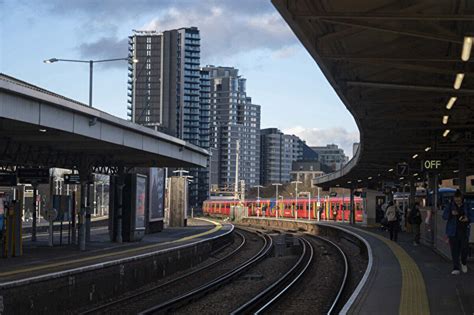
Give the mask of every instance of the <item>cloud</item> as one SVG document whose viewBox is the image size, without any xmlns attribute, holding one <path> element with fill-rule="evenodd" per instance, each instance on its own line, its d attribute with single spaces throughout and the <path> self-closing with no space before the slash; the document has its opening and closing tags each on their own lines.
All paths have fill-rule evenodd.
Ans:
<svg viewBox="0 0 474 315">
<path fill-rule="evenodd" d="M 81 56 L 85 58 L 91 58 L 91 57 L 103 59 L 119 58 L 123 58 L 128 56 L 128 51 L 127 47 L 128 43 L 128 38 L 121 39 L 114 37 L 102 37 L 96 41 L 89 43 L 84 43 L 78 46 L 79 51 Z M 115 67 L 119 66 L 123 69 L 123 65 L 118 65 L 118 63 L 112 62 L 108 62 L 101 64 L 105 67 Z"/>
<path fill-rule="evenodd" d="M 242 53 L 258 50 L 268 50 L 271 56 L 277 58 L 287 58 L 293 55 L 297 41 L 290 29 L 268 0 L 158 0 L 140 0 L 131 2 L 126 0 L 90 1 L 77 1 L 49 0 L 44 5 L 51 13 L 64 16 L 75 15 L 82 23 L 78 28 L 96 36 L 85 38 L 88 42 L 78 45 L 79 51 L 83 57 L 100 58 L 107 58 L 114 57 L 118 51 L 127 51 L 127 39 L 117 36 L 119 28 L 123 29 L 124 25 L 130 25 L 130 35 L 132 29 L 142 29 L 162 31 L 184 27 L 197 26 L 201 32 L 201 56 L 203 64 L 207 63 L 218 64 L 223 59 Z M 147 21 L 145 24 L 137 25 L 137 21 Z"/>
<path fill-rule="evenodd" d="M 340 147 L 344 149 L 344 153 L 350 157 L 352 156 L 352 151 L 353 143 L 359 142 L 359 133 L 356 131 L 349 131 L 343 128 L 331 128 L 325 129 L 311 128 L 307 128 L 299 126 L 285 129 L 282 131 L 287 134 L 293 134 L 299 137 L 306 142 L 307 145 L 312 146 L 324 146 L 328 144 L 336 144 Z"/>
<path fill-rule="evenodd" d="M 280 58 L 285 57 L 285 49 L 287 56 L 296 41 L 289 28 L 277 13 L 273 12 L 250 16 L 230 14 L 229 9 L 224 7 L 215 6 L 205 9 L 203 12 L 202 9 L 189 11 L 172 8 L 167 13 L 162 16 L 152 19 L 148 24 L 144 25 L 144 29 L 149 30 L 164 30 L 177 28 L 185 26 L 196 26 L 200 29 L 201 35 L 201 47 L 202 53 L 201 57 L 207 61 L 220 56 L 228 56 L 256 50 L 265 49 L 278 52 Z"/>
</svg>

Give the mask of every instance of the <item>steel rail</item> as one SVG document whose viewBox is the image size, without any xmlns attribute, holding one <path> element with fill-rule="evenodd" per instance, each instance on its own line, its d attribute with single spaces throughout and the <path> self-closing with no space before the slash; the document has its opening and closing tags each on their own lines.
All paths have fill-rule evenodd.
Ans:
<svg viewBox="0 0 474 315">
<path fill-rule="evenodd" d="M 131 295 L 109 302 L 87 310 L 79 314 L 90 314 L 107 310 L 109 308 L 114 307 L 138 297 L 143 297 L 144 294 L 150 293 L 161 288 L 177 282 L 178 281 L 184 279 L 204 270 L 208 269 L 220 263 L 237 254 L 240 250 L 247 242 L 245 237 L 241 232 L 235 231 L 242 239 L 242 241 L 237 248 L 223 257 L 211 263 L 198 268 L 192 271 L 179 276 L 159 285 L 149 288 L 143 291 L 141 290 Z"/>
<path fill-rule="evenodd" d="M 176 309 L 200 296 L 217 289 L 222 285 L 230 281 L 234 278 L 247 270 L 268 255 L 273 246 L 273 239 L 267 235 L 257 234 L 264 240 L 264 244 L 257 254 L 256 254 L 235 268 L 207 283 L 195 289 L 167 301 L 154 306 L 138 313 L 140 315 L 145 315 L 157 313 L 163 313 L 172 309 Z"/>
<path fill-rule="evenodd" d="M 338 252 L 339 252 L 343 259 L 344 265 L 344 275 L 342 280 L 337 294 L 332 303 L 330 308 L 327 313 L 329 315 L 334 313 L 337 305 L 340 301 L 343 292 L 347 284 L 347 280 L 349 271 L 349 266 L 347 257 L 345 253 L 341 248 L 341 247 L 332 241 L 323 237 L 315 235 L 309 234 L 308 235 L 312 237 L 330 244 L 331 245 L 336 248 Z"/>
<path fill-rule="evenodd" d="M 266 310 L 286 293 L 303 275 L 307 270 L 313 260 L 314 254 L 314 248 L 305 238 L 298 238 L 302 246 L 302 252 L 298 260 L 289 271 L 288 271 L 270 286 L 256 295 L 250 300 L 245 303 L 238 308 L 231 312 L 231 314 L 246 314 L 251 312 L 255 314 L 260 314 Z"/>
</svg>

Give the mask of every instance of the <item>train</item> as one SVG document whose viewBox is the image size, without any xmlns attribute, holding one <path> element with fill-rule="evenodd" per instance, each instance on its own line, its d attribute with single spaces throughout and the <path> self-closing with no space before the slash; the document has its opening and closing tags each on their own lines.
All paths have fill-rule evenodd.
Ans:
<svg viewBox="0 0 474 315">
<path fill-rule="evenodd" d="M 350 198 L 328 197 L 320 199 L 319 205 L 317 198 L 282 199 L 276 204 L 274 199 L 262 199 L 258 200 L 254 199 L 242 201 L 223 199 L 210 199 L 203 202 L 203 213 L 206 215 L 220 217 L 229 217 L 231 214 L 231 207 L 239 205 L 246 207 L 248 210 L 247 216 L 261 217 L 296 218 L 313 220 L 318 219 L 318 212 L 320 220 L 344 221 L 349 221 L 350 217 Z M 362 222 L 364 206 L 363 199 L 359 197 L 354 197 L 355 211 L 355 216 L 356 222 Z"/>
</svg>

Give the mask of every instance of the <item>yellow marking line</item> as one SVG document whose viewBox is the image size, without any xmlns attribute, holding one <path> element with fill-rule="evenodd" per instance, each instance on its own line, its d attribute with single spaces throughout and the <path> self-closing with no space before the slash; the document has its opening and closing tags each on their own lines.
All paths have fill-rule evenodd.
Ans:
<svg viewBox="0 0 474 315">
<path fill-rule="evenodd" d="M 358 230 L 370 235 L 384 242 L 392 251 L 398 260 L 402 273 L 402 285 L 400 299 L 399 314 L 403 315 L 406 314 L 430 314 L 430 310 L 426 288 L 423 276 L 416 263 L 403 248 L 396 243 L 384 237 L 377 234 L 360 229 Z"/>
<path fill-rule="evenodd" d="M 185 237 L 171 241 L 148 245 L 140 247 L 129 249 L 118 252 L 109 253 L 93 256 L 81 258 L 74 260 L 65 261 L 46 265 L 32 267 L 26 268 L 5 272 L 0 272 L 0 277 L 4 277 L 18 274 L 41 270 L 62 266 L 85 262 L 97 259 L 127 254 L 163 246 L 163 245 L 167 245 L 186 241 L 210 234 L 218 231 L 222 229 L 222 224 L 206 219 L 198 219 L 209 222 L 215 225 L 212 229 L 204 232 Z"/>
</svg>

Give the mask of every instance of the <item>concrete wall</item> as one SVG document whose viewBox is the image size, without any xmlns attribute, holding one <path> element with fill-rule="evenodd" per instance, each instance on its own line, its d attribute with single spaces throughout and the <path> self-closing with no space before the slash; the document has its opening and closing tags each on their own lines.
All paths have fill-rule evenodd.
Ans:
<svg viewBox="0 0 474 315">
<path fill-rule="evenodd" d="M 29 280 L 24 280 L 0 285 L 0 314 L 2 309 L 5 314 L 48 314 L 69 313 L 80 307 L 113 298 L 174 273 L 194 266 L 206 259 L 213 252 L 232 241 L 233 233 L 230 232 L 215 238 L 182 246 L 178 248 L 162 250 L 156 252 L 103 264 L 95 265 Z"/>
<path fill-rule="evenodd" d="M 364 219 L 366 224 L 368 225 L 372 225 L 376 224 L 376 202 L 377 196 L 379 196 L 384 197 L 385 195 L 381 192 L 374 190 L 367 190 L 369 189 L 363 191 L 366 192 L 365 206 L 364 209 Z"/>
<path fill-rule="evenodd" d="M 168 223 L 170 227 L 181 227 L 186 225 L 187 215 L 187 201 L 188 203 L 187 193 L 188 187 L 187 178 L 183 177 L 170 177 L 169 180 L 170 189 L 169 212 Z"/>
</svg>

